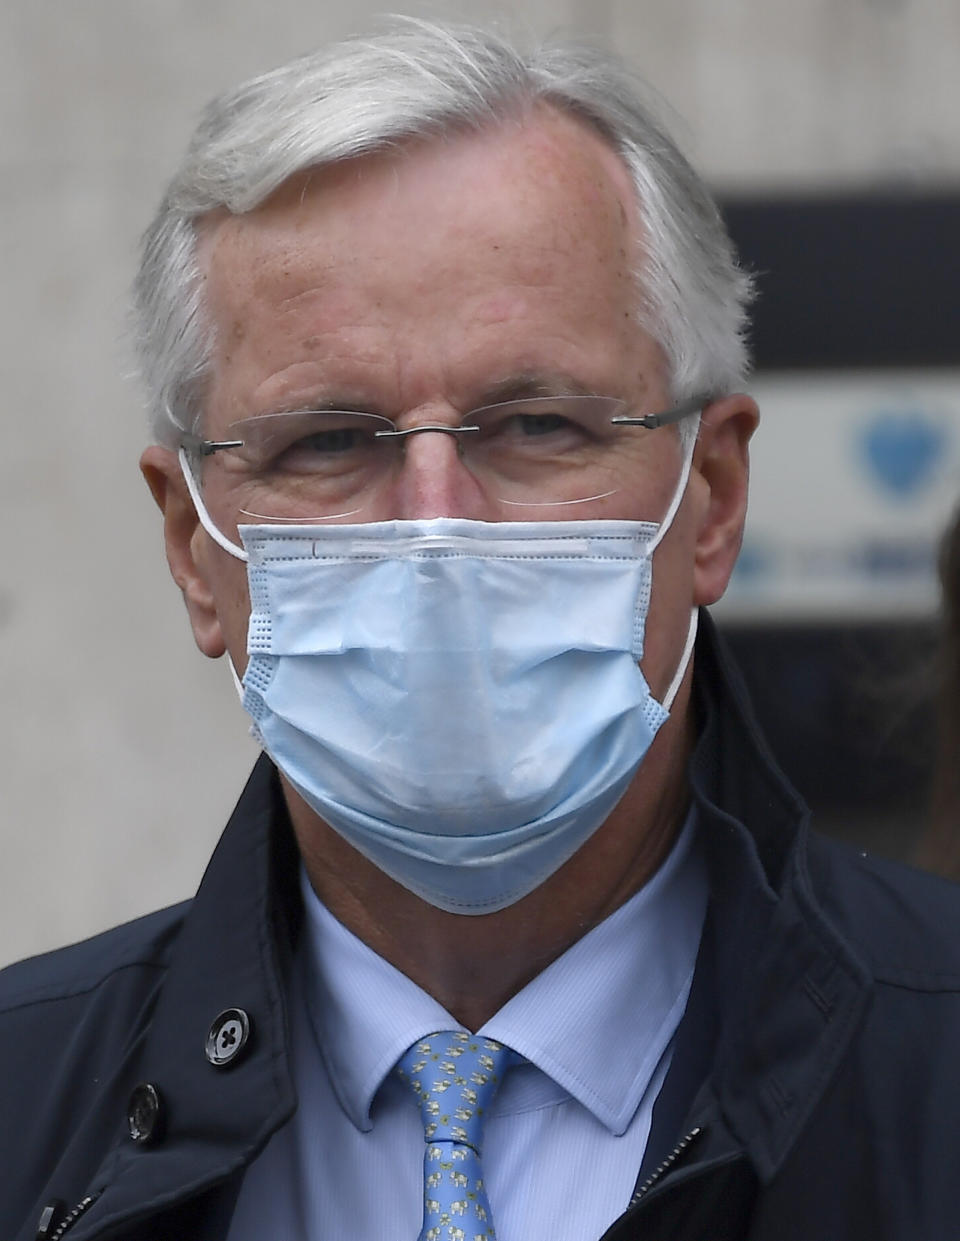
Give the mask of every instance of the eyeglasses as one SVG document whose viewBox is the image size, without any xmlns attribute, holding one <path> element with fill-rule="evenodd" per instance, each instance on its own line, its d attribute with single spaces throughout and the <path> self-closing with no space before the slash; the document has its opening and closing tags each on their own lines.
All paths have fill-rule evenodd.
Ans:
<svg viewBox="0 0 960 1241">
<path fill-rule="evenodd" d="M 566 395 L 509 401 L 470 411 L 458 425 L 431 423 L 401 429 L 386 416 L 353 411 L 305 410 L 254 416 L 229 425 L 221 439 L 211 440 L 184 432 L 180 442 L 204 496 L 246 518 L 299 522 L 352 516 L 370 507 L 401 466 L 409 437 L 430 432 L 454 437 L 461 460 L 496 504 L 538 508 L 604 498 L 636 483 L 637 469 L 646 453 L 645 436 L 635 433 L 675 423 L 704 407 L 710 398 L 701 395 L 659 413 L 637 414 L 616 397 Z"/>
</svg>

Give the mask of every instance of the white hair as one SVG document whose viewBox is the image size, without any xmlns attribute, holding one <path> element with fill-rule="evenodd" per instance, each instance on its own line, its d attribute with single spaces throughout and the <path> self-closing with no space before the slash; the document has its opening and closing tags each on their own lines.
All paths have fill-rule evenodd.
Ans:
<svg viewBox="0 0 960 1241">
<path fill-rule="evenodd" d="M 149 398 L 152 431 L 158 442 L 175 446 L 181 430 L 198 424 L 214 332 L 202 302 L 197 253 L 197 223 L 218 208 L 238 215 L 252 210 L 297 172 L 391 148 L 405 141 L 480 129 L 520 116 L 540 101 L 591 124 L 621 157 L 635 185 L 642 233 L 638 317 L 665 353 L 671 399 L 722 396 L 742 386 L 748 364 L 744 333 L 752 282 L 740 269 L 714 200 L 653 113 L 644 84 L 618 59 L 587 46 L 545 44 L 525 54 L 491 32 L 400 17 L 378 36 L 352 39 L 296 60 L 220 96 L 208 106 L 143 242 L 141 265 L 134 286 L 134 339 Z M 683 423 L 683 438 L 696 434 L 697 417 Z"/>
</svg>

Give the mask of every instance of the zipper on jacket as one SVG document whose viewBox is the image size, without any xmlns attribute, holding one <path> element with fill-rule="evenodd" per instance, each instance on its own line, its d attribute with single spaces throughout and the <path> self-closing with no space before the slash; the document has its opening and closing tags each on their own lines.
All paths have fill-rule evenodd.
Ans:
<svg viewBox="0 0 960 1241">
<path fill-rule="evenodd" d="M 100 1191 L 96 1193 L 85 1197 L 75 1206 L 65 1216 L 49 1235 L 48 1241 L 60 1241 L 69 1230 L 85 1213 L 94 1203 L 100 1195 Z"/>
<path fill-rule="evenodd" d="M 644 1183 L 633 1195 L 628 1205 L 628 1210 L 638 1204 L 652 1188 L 673 1166 L 679 1158 L 703 1132 L 702 1127 L 696 1127 L 683 1137 L 674 1149 L 652 1173 Z"/>
</svg>

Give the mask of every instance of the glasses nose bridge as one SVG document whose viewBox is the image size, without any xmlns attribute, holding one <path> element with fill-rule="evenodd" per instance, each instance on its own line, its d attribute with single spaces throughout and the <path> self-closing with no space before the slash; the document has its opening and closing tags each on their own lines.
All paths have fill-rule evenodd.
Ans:
<svg viewBox="0 0 960 1241">
<path fill-rule="evenodd" d="M 398 460 L 404 474 L 412 476 L 431 475 L 438 477 L 452 467 L 454 474 L 471 451 L 471 444 L 481 433 L 480 428 L 472 424 L 472 420 L 449 407 L 450 421 L 444 419 L 448 406 L 441 411 L 432 410 L 419 422 L 404 426 L 395 424 L 374 433 L 385 459 L 390 456 L 396 464 Z"/>
<path fill-rule="evenodd" d="M 453 437 L 459 444 L 461 436 L 469 436 L 479 434 L 480 428 L 475 425 L 454 425 L 439 423 L 424 423 L 409 427 L 379 430 L 375 432 L 375 438 L 379 440 L 390 440 L 401 441 L 408 437 L 414 436 L 422 433 L 438 433 Z"/>
<path fill-rule="evenodd" d="M 437 517 L 490 517 L 469 459 L 470 445 L 480 433 L 479 428 L 439 421 L 435 413 L 432 420 L 378 433 L 381 448 L 394 459 L 397 511 L 400 516 L 411 519 Z"/>
</svg>

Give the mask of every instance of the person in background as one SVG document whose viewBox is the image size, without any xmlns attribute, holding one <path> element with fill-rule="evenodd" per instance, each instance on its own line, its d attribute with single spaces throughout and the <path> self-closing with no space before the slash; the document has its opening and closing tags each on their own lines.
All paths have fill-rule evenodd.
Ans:
<svg viewBox="0 0 960 1241">
<path fill-rule="evenodd" d="M 935 666 L 938 736 L 932 789 L 930 826 L 921 841 L 917 859 L 920 865 L 955 879 L 960 879 L 960 510 L 944 534 L 940 556 L 940 578 L 942 590 L 942 606 L 939 631 L 939 642 Z"/>
<path fill-rule="evenodd" d="M 741 544 L 756 405 L 746 392 L 749 289 L 710 194 L 648 107 L 645 90 L 618 60 L 574 43 L 521 51 L 493 33 L 407 20 L 268 72 L 210 104 L 146 236 L 136 288 L 140 355 L 153 421 L 141 468 L 162 514 L 168 563 L 200 651 L 231 662 L 262 753 L 193 900 L 4 972 L 0 981 L 0 1238 L 9 1241 L 765 1241 L 947 1241 L 960 1221 L 960 892 L 934 878 L 839 848 L 809 832 L 805 806 L 772 760 L 707 610 L 723 594 Z M 157 769 L 157 781 L 205 779 L 203 754 L 190 772 Z M 120 555 L 104 529 L 101 554 Z"/>
</svg>

